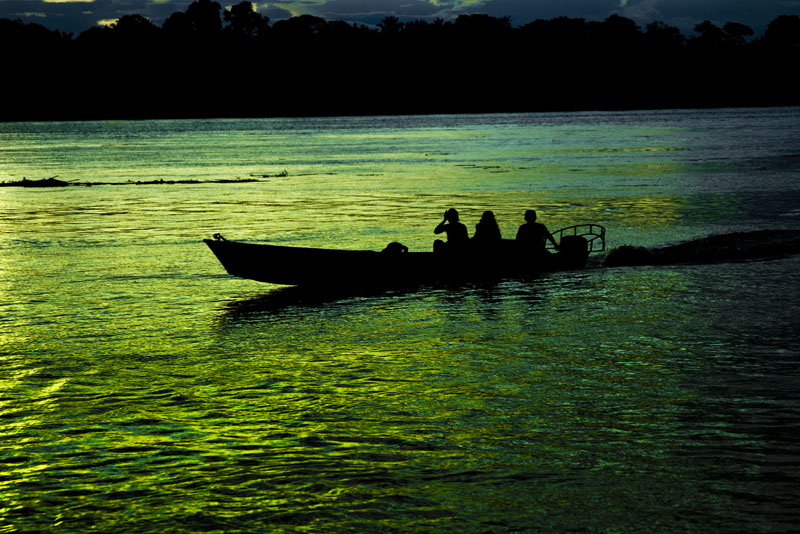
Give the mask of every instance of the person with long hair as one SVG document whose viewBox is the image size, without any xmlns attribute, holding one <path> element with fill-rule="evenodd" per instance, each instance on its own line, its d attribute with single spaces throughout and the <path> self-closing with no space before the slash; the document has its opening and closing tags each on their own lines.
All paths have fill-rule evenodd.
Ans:
<svg viewBox="0 0 800 534">
<path fill-rule="evenodd" d="M 494 214 L 492 211 L 487 210 L 482 215 L 481 219 L 476 225 L 475 233 L 472 238 L 475 241 L 482 243 L 491 243 L 500 241 L 502 238 L 500 230 Z"/>
</svg>

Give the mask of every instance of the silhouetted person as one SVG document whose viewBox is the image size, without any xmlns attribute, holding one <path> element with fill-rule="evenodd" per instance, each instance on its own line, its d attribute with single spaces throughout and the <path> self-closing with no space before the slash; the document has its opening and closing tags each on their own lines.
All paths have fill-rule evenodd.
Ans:
<svg viewBox="0 0 800 534">
<path fill-rule="evenodd" d="M 459 222 L 459 216 L 457 210 L 450 208 L 445 212 L 443 221 L 433 230 L 435 234 L 447 233 L 447 244 L 440 240 L 434 241 L 434 251 L 440 251 L 457 249 L 468 243 L 469 239 L 467 228 L 463 223 Z"/>
<path fill-rule="evenodd" d="M 476 226 L 475 232 L 472 239 L 482 244 L 499 242 L 502 238 L 500 230 L 492 211 L 485 211 Z"/>
<path fill-rule="evenodd" d="M 535 210 L 526 210 L 525 215 L 526 223 L 520 226 L 516 236 L 517 242 L 522 244 L 529 250 L 536 254 L 546 254 L 546 240 L 548 240 L 553 244 L 554 248 L 559 249 L 558 245 L 544 224 L 536 222 L 536 214 Z"/>
</svg>

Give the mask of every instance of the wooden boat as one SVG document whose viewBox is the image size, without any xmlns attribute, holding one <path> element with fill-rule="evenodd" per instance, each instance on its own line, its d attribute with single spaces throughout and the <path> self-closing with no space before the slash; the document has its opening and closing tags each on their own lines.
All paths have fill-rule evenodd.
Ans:
<svg viewBox="0 0 800 534">
<path fill-rule="evenodd" d="M 485 279 L 532 276 L 538 273 L 583 268 L 590 253 L 605 250 L 605 229 L 599 224 L 571 226 L 552 233 L 560 243 L 559 251 L 535 254 L 523 249 L 515 240 L 504 240 L 491 246 L 480 245 L 473 242 L 461 249 L 444 252 L 408 252 L 399 248 L 388 247 L 383 251 L 330 249 L 297 247 L 229 241 L 219 234 L 204 240 L 230 275 L 272 284 L 318 286 L 352 285 L 367 286 L 391 286 L 424 283 L 458 282 Z"/>
</svg>

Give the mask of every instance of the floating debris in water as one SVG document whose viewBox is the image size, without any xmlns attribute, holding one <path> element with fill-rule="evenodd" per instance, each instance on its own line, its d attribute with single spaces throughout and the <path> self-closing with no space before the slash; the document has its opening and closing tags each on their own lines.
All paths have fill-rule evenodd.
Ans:
<svg viewBox="0 0 800 534">
<path fill-rule="evenodd" d="M 145 185 L 199 184 L 219 183 L 244 183 L 261 182 L 262 180 L 251 178 L 223 179 L 197 180 L 190 179 L 180 180 L 166 180 L 162 179 L 146 181 L 104 182 L 92 182 L 66 181 L 60 180 L 55 177 L 37 180 L 29 180 L 23 177 L 22 180 L 7 182 L 0 182 L 0 187 L 55 187 L 78 186 L 98 186 Z"/>
<path fill-rule="evenodd" d="M 4 182 L 0 183 L 0 186 L 32 187 L 63 187 L 73 185 L 72 183 L 57 179 L 57 175 L 52 177 L 38 180 L 29 180 L 23 176 L 22 180 L 11 182 Z"/>
<path fill-rule="evenodd" d="M 264 178 L 288 177 L 289 175 L 288 171 L 284 169 L 284 170 L 278 173 L 274 174 L 252 174 L 249 176 Z"/>
</svg>

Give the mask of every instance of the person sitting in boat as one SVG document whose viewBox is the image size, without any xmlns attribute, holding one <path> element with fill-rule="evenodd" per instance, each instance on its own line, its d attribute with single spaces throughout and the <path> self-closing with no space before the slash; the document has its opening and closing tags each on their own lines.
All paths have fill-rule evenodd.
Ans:
<svg viewBox="0 0 800 534">
<path fill-rule="evenodd" d="M 472 240 L 483 244 L 494 243 L 498 242 L 502 239 L 501 232 L 492 211 L 487 210 L 482 215 L 480 221 L 476 224 L 476 228 Z"/>
<path fill-rule="evenodd" d="M 441 240 L 434 241 L 434 252 L 440 252 L 446 250 L 451 250 L 461 247 L 469 242 L 469 238 L 467 229 L 465 225 L 459 221 L 459 215 L 456 209 L 450 208 L 445 212 L 443 221 L 433 230 L 435 234 L 446 233 L 447 239 L 446 243 Z"/>
<path fill-rule="evenodd" d="M 516 241 L 522 244 L 527 248 L 537 254 L 546 254 L 546 241 L 549 240 L 557 251 L 560 247 L 548 230 L 544 224 L 536 222 L 537 215 L 535 210 L 527 210 L 525 213 L 525 223 L 520 226 L 516 236 Z"/>
</svg>

